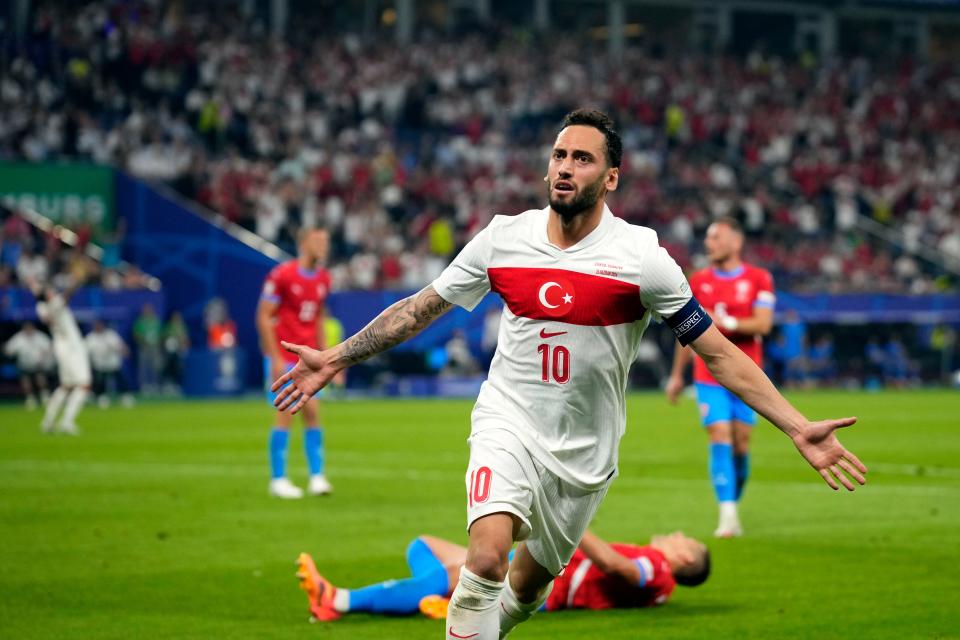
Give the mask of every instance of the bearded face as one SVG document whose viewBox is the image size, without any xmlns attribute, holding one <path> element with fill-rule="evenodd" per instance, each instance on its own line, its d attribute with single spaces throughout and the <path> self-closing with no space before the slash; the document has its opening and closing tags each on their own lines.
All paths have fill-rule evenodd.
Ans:
<svg viewBox="0 0 960 640">
<path fill-rule="evenodd" d="M 566 223 L 578 216 L 592 209 L 605 194 L 605 176 L 601 176 L 594 181 L 586 185 L 582 189 L 577 187 L 571 180 L 557 180 L 555 184 L 552 179 L 548 179 L 547 184 L 548 198 L 550 206 Z"/>
</svg>

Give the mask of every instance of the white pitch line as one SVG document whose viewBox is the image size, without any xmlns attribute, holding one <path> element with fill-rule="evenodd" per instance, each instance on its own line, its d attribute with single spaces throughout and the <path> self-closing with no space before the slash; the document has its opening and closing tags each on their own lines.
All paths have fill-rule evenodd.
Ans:
<svg viewBox="0 0 960 640">
<path fill-rule="evenodd" d="M 260 465 L 240 465 L 152 462 L 98 462 L 31 460 L 0 460 L 0 473 L 7 471 L 16 473 L 33 472 L 41 473 L 56 472 L 67 472 L 139 476 L 146 473 L 180 477 L 203 476 L 255 477 L 265 473 L 265 467 Z M 460 479 L 463 474 L 457 471 L 443 471 L 388 467 L 379 468 L 331 467 L 330 475 L 334 477 L 369 479 L 403 479 L 421 481 L 447 481 Z M 920 484 L 869 484 L 860 490 L 872 496 L 895 494 L 900 495 L 943 495 L 960 493 L 960 485 Z M 622 475 L 615 481 L 615 485 L 636 487 L 677 488 L 702 487 L 707 479 L 627 476 Z M 810 481 L 793 481 L 765 480 L 759 483 L 763 486 L 794 491 L 824 492 L 823 482 L 812 477 Z"/>
</svg>

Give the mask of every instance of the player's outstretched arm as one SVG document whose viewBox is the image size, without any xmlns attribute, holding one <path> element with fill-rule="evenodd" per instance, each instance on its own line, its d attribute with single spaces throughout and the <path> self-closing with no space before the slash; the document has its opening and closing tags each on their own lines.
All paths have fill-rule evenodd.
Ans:
<svg viewBox="0 0 960 640">
<path fill-rule="evenodd" d="M 631 584 L 638 584 L 642 576 L 640 568 L 634 561 L 618 553 L 611 545 L 588 530 L 584 534 L 578 547 L 584 554 L 603 573 L 614 575 L 618 575 Z"/>
<path fill-rule="evenodd" d="M 275 380 L 271 388 L 279 392 L 274 405 L 281 410 L 291 410 L 295 413 L 318 391 L 324 387 L 339 372 L 354 364 L 361 362 L 414 336 L 438 317 L 449 311 L 452 305 L 441 297 L 432 286 L 428 285 L 419 292 L 388 307 L 360 331 L 345 341 L 326 351 L 319 351 L 306 346 L 281 343 L 284 348 L 301 358 L 293 369 Z"/>
<path fill-rule="evenodd" d="M 809 421 L 783 397 L 761 369 L 747 356 L 720 333 L 715 326 L 712 326 L 690 344 L 696 353 L 702 357 L 714 378 L 790 437 L 800 453 L 834 490 L 839 489 L 838 483 L 851 491 L 855 488 L 850 478 L 863 485 L 867 469 L 855 455 L 843 447 L 834 433 L 836 429 L 852 425 L 857 421 L 854 417 L 814 422 Z"/>
</svg>

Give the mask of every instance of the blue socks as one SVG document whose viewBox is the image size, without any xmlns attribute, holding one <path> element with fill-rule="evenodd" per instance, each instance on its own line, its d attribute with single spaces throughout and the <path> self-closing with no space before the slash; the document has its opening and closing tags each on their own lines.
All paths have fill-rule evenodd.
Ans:
<svg viewBox="0 0 960 640">
<path fill-rule="evenodd" d="M 736 500 L 737 479 L 734 468 L 733 445 L 728 443 L 711 443 L 709 464 L 710 476 L 718 502 L 731 502 Z"/>
<path fill-rule="evenodd" d="M 425 543 L 418 538 L 408 546 L 406 557 L 413 577 L 401 580 L 392 580 L 349 591 L 349 611 L 362 611 L 391 614 L 409 614 L 417 611 L 421 598 L 430 595 L 446 596 L 449 589 L 449 582 L 447 570 L 433 554 Z"/>
<path fill-rule="evenodd" d="M 289 431 L 275 427 L 270 431 L 269 446 L 271 473 L 271 478 L 276 479 L 285 477 L 286 473 L 286 456 L 289 438 Z"/>
<path fill-rule="evenodd" d="M 270 432 L 269 445 L 271 476 L 274 479 L 286 477 L 287 450 L 290 436 L 289 431 L 275 426 Z M 324 433 L 319 427 L 309 427 L 304 430 L 304 449 L 310 476 L 321 475 L 324 471 Z"/>
<path fill-rule="evenodd" d="M 409 614 L 417 611 L 421 599 L 429 595 L 447 596 L 449 585 L 448 575 L 445 568 L 441 567 L 422 575 L 400 580 L 392 580 L 349 591 L 349 610 L 391 614 Z"/>
<path fill-rule="evenodd" d="M 305 427 L 304 434 L 304 449 L 310 475 L 314 476 L 322 474 L 324 470 L 324 434 L 319 426 Z"/>
<path fill-rule="evenodd" d="M 736 486 L 735 499 L 739 501 L 748 478 L 750 474 L 750 458 L 749 453 L 742 455 L 733 455 L 733 462 L 736 478 Z"/>
</svg>

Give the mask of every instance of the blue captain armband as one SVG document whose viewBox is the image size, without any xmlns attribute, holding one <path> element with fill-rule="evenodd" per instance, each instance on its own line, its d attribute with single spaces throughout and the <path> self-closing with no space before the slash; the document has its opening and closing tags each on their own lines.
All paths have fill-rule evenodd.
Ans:
<svg viewBox="0 0 960 640">
<path fill-rule="evenodd" d="M 691 297 L 689 301 L 678 311 L 673 316 L 664 319 L 682 346 L 686 346 L 703 334 L 713 323 L 709 315 L 701 306 L 695 298 Z"/>
</svg>

